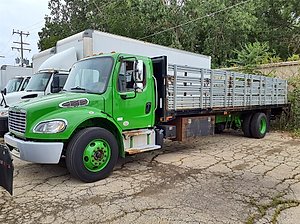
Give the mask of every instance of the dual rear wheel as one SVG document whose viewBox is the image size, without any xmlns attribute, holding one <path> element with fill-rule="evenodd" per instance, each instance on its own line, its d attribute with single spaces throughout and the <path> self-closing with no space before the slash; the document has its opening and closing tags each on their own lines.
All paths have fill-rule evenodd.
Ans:
<svg viewBox="0 0 300 224">
<path fill-rule="evenodd" d="M 244 133 L 245 136 L 248 137 L 259 138 L 257 139 L 263 138 L 266 134 L 268 130 L 268 119 L 265 113 L 259 112 L 255 113 L 250 113 L 245 115 L 243 119 L 242 125 L 242 129 Z"/>
</svg>

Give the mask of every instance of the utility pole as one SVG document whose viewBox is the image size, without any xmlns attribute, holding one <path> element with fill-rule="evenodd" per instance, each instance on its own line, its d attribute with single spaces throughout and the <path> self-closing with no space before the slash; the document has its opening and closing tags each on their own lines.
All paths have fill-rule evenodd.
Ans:
<svg viewBox="0 0 300 224">
<path fill-rule="evenodd" d="M 19 47 L 12 47 L 12 50 L 16 49 L 16 50 L 20 51 L 21 55 L 21 58 L 19 60 L 21 61 L 21 65 L 23 68 L 24 62 L 24 51 L 26 51 L 26 50 L 30 52 L 32 50 L 28 48 L 24 48 L 24 45 L 31 45 L 28 43 L 23 42 L 23 36 L 28 36 L 29 34 L 29 32 L 19 31 L 20 30 L 15 31 L 13 28 L 13 34 L 19 34 L 20 36 L 20 42 L 14 42 L 12 43 L 18 44 L 21 46 Z M 18 60 L 17 58 L 16 60 Z"/>
</svg>

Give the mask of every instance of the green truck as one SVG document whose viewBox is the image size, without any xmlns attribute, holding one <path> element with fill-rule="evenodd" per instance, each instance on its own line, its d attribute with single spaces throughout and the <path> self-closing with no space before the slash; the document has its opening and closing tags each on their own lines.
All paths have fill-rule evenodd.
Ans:
<svg viewBox="0 0 300 224">
<path fill-rule="evenodd" d="M 119 53 L 97 55 L 80 60 L 74 64 L 62 92 L 40 98 L 27 100 L 9 108 L 9 133 L 5 134 L 4 139 L 12 154 L 23 160 L 36 163 L 57 164 L 63 158 L 70 173 L 75 177 L 85 182 L 94 182 L 107 177 L 112 171 L 119 157 L 142 152 L 158 149 L 162 147 L 164 138 L 183 141 L 194 137 L 212 135 L 216 132 L 220 132 L 227 128 L 241 128 L 246 137 L 263 138 L 267 132 L 270 119 L 280 115 L 288 107 L 287 96 L 287 81 L 279 79 L 255 75 L 191 67 L 187 66 L 188 62 L 183 65 L 168 64 L 168 59 L 165 55 L 153 58 L 141 56 Z"/>
</svg>

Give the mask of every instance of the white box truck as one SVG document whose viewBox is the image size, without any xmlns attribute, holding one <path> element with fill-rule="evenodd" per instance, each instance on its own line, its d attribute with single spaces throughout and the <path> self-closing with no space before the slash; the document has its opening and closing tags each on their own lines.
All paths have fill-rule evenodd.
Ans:
<svg viewBox="0 0 300 224">
<path fill-rule="evenodd" d="M 73 47 L 76 49 L 77 56 L 78 60 L 94 54 L 116 52 L 120 53 L 125 52 L 130 54 L 134 54 L 153 58 L 162 55 L 167 56 L 167 64 L 174 64 L 185 65 L 184 63 L 188 62 L 189 66 L 194 67 L 198 67 L 210 69 L 211 67 L 211 57 L 206 55 L 198 54 L 159 45 L 137 40 L 130 38 L 125 37 L 107 33 L 89 29 L 71 36 L 57 42 L 56 47 L 56 51 L 57 53 Z"/>
<path fill-rule="evenodd" d="M 33 55 L 32 59 L 33 67 L 33 74 L 37 73 L 38 72 L 41 65 L 49 58 L 53 56 L 56 52 L 56 47 L 52 47 L 54 48 L 47 49 L 38 53 L 34 55 Z"/>
<path fill-rule="evenodd" d="M 20 91 L 24 91 L 31 77 L 32 76 L 15 76 L 15 77 L 10 79 L 5 86 L 2 92 L 6 94 Z M 0 104 L 1 106 L 1 102 Z"/>
<path fill-rule="evenodd" d="M 0 89 L 3 90 L 9 81 L 10 80 L 15 77 L 17 76 L 22 77 L 27 77 L 32 75 L 33 73 L 33 69 L 29 67 L 25 67 L 9 65 L 2 65 L 0 69 Z M 21 80 L 15 80 L 19 82 L 17 82 L 12 85 L 12 87 L 14 86 L 15 91 L 19 91 L 19 87 L 21 87 L 22 82 L 19 81 Z M 14 90 L 12 89 L 11 89 L 12 91 Z"/>
<path fill-rule="evenodd" d="M 33 98 L 59 92 L 62 90 L 68 76 L 69 70 L 73 63 L 77 61 L 75 49 L 71 48 L 61 52 L 54 55 L 43 62 L 39 68 L 39 71 L 31 77 L 24 91 L 14 92 L 4 96 L 2 93 L 2 99 L 0 105 L 0 136 L 3 136 L 8 130 L 7 121 L 8 111 L 8 107 L 22 100 Z"/>
<path fill-rule="evenodd" d="M 8 131 L 7 126 L 7 121 L 8 107 L 13 104 L 23 99 L 27 99 L 49 94 L 54 93 L 61 89 L 66 79 L 65 77 L 59 84 L 59 88 L 53 88 L 55 76 L 61 76 L 66 77 L 70 68 L 76 61 L 86 57 L 101 53 L 118 52 L 125 52 L 127 53 L 150 57 L 155 57 L 161 55 L 166 56 L 168 64 L 178 64 L 185 66 L 182 62 L 189 62 L 189 65 L 195 66 L 200 66 L 208 70 L 211 66 L 211 57 L 203 55 L 158 45 L 107 33 L 89 29 L 76 34 L 61 40 L 57 42 L 55 47 L 43 51 L 33 57 L 33 65 L 34 71 L 38 71 L 38 73 L 34 75 L 23 92 L 9 94 L 5 98 L 5 102 L 2 102 L 2 109 L 0 106 L 0 135 L 2 135 Z"/>
</svg>

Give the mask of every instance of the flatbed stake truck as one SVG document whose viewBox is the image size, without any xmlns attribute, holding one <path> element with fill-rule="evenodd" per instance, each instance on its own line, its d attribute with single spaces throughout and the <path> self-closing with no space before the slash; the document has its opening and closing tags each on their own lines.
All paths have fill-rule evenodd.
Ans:
<svg viewBox="0 0 300 224">
<path fill-rule="evenodd" d="M 246 74 L 197 68 L 186 66 L 187 62 L 182 62 L 184 66 L 172 64 L 168 64 L 166 56 L 151 58 L 134 55 L 118 53 L 112 53 L 90 57 L 74 63 L 62 92 L 37 99 L 28 100 L 9 108 L 9 133 L 5 134 L 4 140 L 13 155 L 29 162 L 57 164 L 63 156 L 66 161 L 67 168 L 73 176 L 85 182 L 94 182 L 107 177 L 112 171 L 119 156 L 160 149 L 164 138 L 183 141 L 192 137 L 212 135 L 217 131 L 221 132 L 225 127 L 241 128 L 246 137 L 263 138 L 268 130 L 269 119 L 280 114 L 287 106 L 287 81 L 275 78 Z"/>
</svg>

